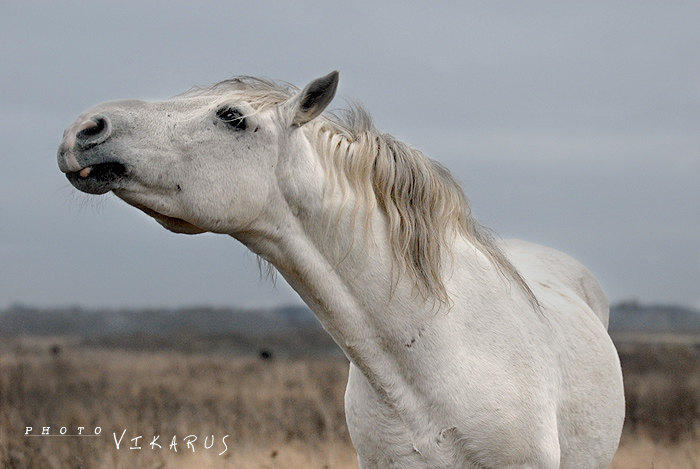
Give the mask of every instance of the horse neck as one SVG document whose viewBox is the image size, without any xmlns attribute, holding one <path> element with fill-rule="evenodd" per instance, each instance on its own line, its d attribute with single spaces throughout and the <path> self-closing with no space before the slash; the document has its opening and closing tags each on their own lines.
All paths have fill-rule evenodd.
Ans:
<svg viewBox="0 0 700 469">
<path fill-rule="evenodd" d="M 334 174 L 334 184 L 323 184 L 328 176 L 327 167 L 312 158 L 277 167 L 281 175 L 279 200 L 270 200 L 268 206 L 276 211 L 266 228 L 244 239 L 237 235 L 249 248 L 271 262 L 313 311 L 326 329 L 374 390 L 400 416 L 413 436 L 424 434 L 425 423 L 432 420 L 425 396 L 441 391 L 435 388 L 435 383 L 461 379 L 451 370 L 445 370 L 445 352 L 465 355 L 465 343 L 478 347 L 490 338 L 480 336 L 479 330 L 501 330 L 492 323 L 504 319 L 493 311 L 506 311 L 509 285 L 489 258 L 466 237 L 456 234 L 445 258 L 443 276 L 448 294 L 454 294 L 449 304 L 421 296 L 415 281 L 396 259 L 390 240 L 389 222 L 381 207 L 367 200 L 367 194 L 356 192 L 351 184 Z M 307 146 L 295 154 L 314 154 Z"/>
<path fill-rule="evenodd" d="M 343 217 L 330 235 L 320 227 L 333 217 L 296 218 L 285 235 L 275 243 L 275 258 L 270 258 L 279 271 L 312 309 L 323 325 L 380 398 L 401 420 L 417 444 L 431 437 L 436 416 L 431 415 L 427 396 L 441 391 L 435 389 L 435 382 L 444 383 L 446 389 L 454 389 L 454 383 L 447 385 L 444 381 L 460 379 L 444 369 L 446 351 L 461 356 L 466 342 L 478 347 L 464 331 L 475 325 L 476 331 L 485 329 L 474 316 L 492 308 L 479 303 L 489 296 L 476 294 L 467 302 L 457 297 L 453 307 L 422 298 L 407 273 L 400 272 L 388 239 L 387 223 L 378 208 L 372 214 L 369 234 L 365 233 L 364 212 L 357 213 L 354 223 L 351 217 Z M 493 265 L 474 247 L 461 238 L 456 241 L 455 264 L 463 264 L 448 283 L 448 288 L 453 291 L 455 285 L 465 283 L 466 291 L 478 291 L 477 280 L 484 278 L 503 284 L 494 268 L 491 278 L 488 268 Z M 471 275 L 464 271 L 473 263 L 475 267 Z M 496 317 L 485 317 L 484 321 L 493 321 Z"/>
<path fill-rule="evenodd" d="M 477 331 L 485 329 L 471 319 L 493 307 L 484 303 L 491 298 L 482 291 L 504 284 L 492 263 L 466 239 L 457 235 L 454 246 L 455 254 L 445 267 L 447 292 L 459 292 L 450 305 L 422 297 L 409 273 L 402 272 L 389 240 L 388 222 L 380 207 L 362 203 L 361 196 L 349 190 L 341 196 L 320 186 L 317 191 L 296 200 L 310 201 L 302 205 L 283 200 L 271 201 L 268 206 L 283 207 L 284 215 L 270 224 L 265 236 L 252 236 L 242 240 L 252 250 L 271 262 L 307 304 L 349 359 L 361 372 L 378 396 L 399 415 L 409 431 L 417 437 L 427 431 L 424 424 L 432 419 L 424 397 L 434 391 L 435 383 L 454 375 L 443 371 L 445 350 L 464 351 L 464 340 L 471 340 L 467 331 L 474 324 Z M 305 185 L 296 185 L 291 189 L 304 190 Z M 478 282 L 490 282 L 492 286 L 484 287 Z"/>
<path fill-rule="evenodd" d="M 344 218 L 338 222 L 331 217 L 322 217 L 322 221 L 312 217 L 306 220 L 296 219 L 294 225 L 297 229 L 288 231 L 283 238 L 276 240 L 270 260 L 293 288 L 310 307 L 328 332 L 350 360 L 359 368 L 377 393 L 392 405 L 413 401 L 408 386 L 399 384 L 402 364 L 397 361 L 393 350 L 404 346 L 416 332 L 421 319 L 430 309 L 425 300 L 415 294 L 412 282 L 398 273 L 389 244 L 385 242 L 385 222 L 379 213 L 373 215 L 371 221 L 372 235 L 368 237 L 364 230 L 363 214 L 359 213 L 354 220 Z M 335 223 L 333 236 L 318 227 Z"/>
<path fill-rule="evenodd" d="M 334 210 L 319 216 L 297 218 L 295 235 L 289 231 L 278 242 L 277 252 L 284 258 L 271 261 L 274 265 L 313 310 L 325 327 L 352 360 L 365 361 L 356 353 L 368 344 L 368 337 L 379 338 L 385 341 L 400 340 L 415 323 L 419 323 L 422 315 L 430 309 L 429 302 L 418 295 L 412 281 L 399 271 L 400 267 L 393 257 L 393 250 L 387 241 L 386 222 L 383 216 L 376 210 L 369 214 L 347 208 L 339 215 Z M 367 350 L 373 354 L 377 350 Z"/>
</svg>

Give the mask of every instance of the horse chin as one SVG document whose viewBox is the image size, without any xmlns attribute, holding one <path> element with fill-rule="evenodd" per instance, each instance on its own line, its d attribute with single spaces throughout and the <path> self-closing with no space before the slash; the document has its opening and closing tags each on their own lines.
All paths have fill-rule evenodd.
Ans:
<svg viewBox="0 0 700 469">
<path fill-rule="evenodd" d="M 152 217 L 165 228 L 172 232 L 182 234 L 198 234 L 205 233 L 206 231 L 184 220 L 172 217 L 169 217 L 161 215 L 153 216 Z"/>
<path fill-rule="evenodd" d="M 156 220 L 161 225 L 168 230 L 175 233 L 184 234 L 198 234 L 205 233 L 207 230 L 202 229 L 195 225 L 182 219 L 165 215 L 158 212 L 147 207 L 126 199 L 117 192 L 114 193 L 131 205 L 137 208 Z"/>
</svg>

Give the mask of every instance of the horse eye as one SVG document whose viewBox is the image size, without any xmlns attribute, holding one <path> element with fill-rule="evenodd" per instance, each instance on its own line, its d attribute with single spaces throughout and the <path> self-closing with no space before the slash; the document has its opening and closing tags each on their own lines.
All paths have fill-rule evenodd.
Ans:
<svg viewBox="0 0 700 469">
<path fill-rule="evenodd" d="M 247 126 L 245 118 L 239 110 L 235 108 L 227 107 L 219 109 L 216 113 L 217 118 L 226 123 L 230 126 L 236 129 L 241 130 L 245 130 Z"/>
</svg>

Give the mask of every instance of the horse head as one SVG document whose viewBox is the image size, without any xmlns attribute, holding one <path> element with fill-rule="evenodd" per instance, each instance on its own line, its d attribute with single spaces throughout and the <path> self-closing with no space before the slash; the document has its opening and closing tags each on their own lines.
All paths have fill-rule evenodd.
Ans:
<svg viewBox="0 0 700 469">
<path fill-rule="evenodd" d="M 320 114 L 335 96 L 339 73 L 333 72 L 311 82 L 302 90 L 287 94 L 267 93 L 262 100 L 246 90 L 243 80 L 231 80 L 204 90 L 195 90 L 162 102 L 118 101 L 101 104 L 81 114 L 65 132 L 58 151 L 58 165 L 73 186 L 86 193 L 101 194 L 111 191 L 126 202 L 140 209 L 171 231 L 190 234 L 212 232 L 232 234 L 261 229 L 256 222 L 277 223 L 274 211 L 285 205 L 270 202 L 291 197 L 284 189 L 290 186 L 285 171 L 295 168 L 304 168 L 304 154 L 311 150 L 300 128 Z M 311 182 L 309 173 L 290 185 L 306 186 Z"/>
</svg>

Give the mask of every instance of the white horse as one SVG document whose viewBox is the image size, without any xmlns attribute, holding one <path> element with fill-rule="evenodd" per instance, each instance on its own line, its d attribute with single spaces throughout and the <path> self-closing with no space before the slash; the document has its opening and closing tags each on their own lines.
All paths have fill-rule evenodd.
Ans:
<svg viewBox="0 0 700 469">
<path fill-rule="evenodd" d="M 335 72 L 310 82 L 303 90 L 249 77 L 233 79 L 161 102 L 123 101 L 102 104 L 81 115 L 65 132 L 57 162 L 72 184 L 81 191 L 98 194 L 110 192 L 154 218 L 167 229 L 180 233 L 216 232 L 231 235 L 274 266 L 308 304 L 351 362 L 345 400 L 347 422 L 361 468 L 607 468 L 616 450 L 624 417 L 623 384 L 617 353 L 607 333 L 608 303 L 596 280 L 585 267 L 558 251 L 519 241 L 495 242 L 473 218 L 463 192 L 445 168 L 389 135 L 377 131 L 364 111 L 356 107 L 338 115 L 322 113 L 334 96 L 339 75 Z"/>
</svg>

